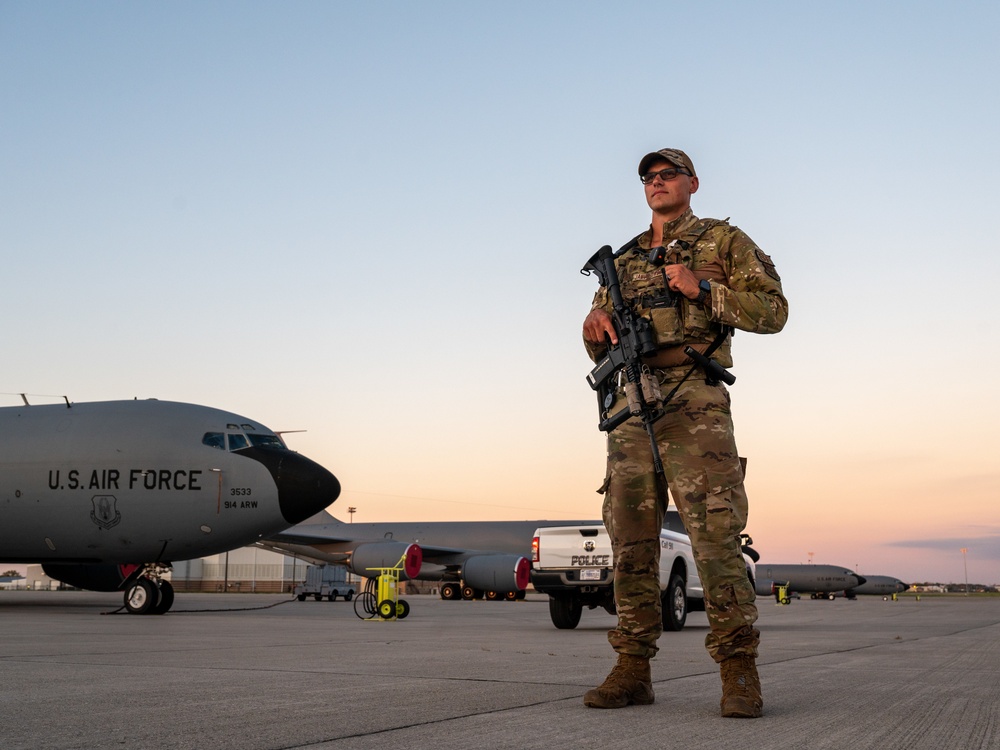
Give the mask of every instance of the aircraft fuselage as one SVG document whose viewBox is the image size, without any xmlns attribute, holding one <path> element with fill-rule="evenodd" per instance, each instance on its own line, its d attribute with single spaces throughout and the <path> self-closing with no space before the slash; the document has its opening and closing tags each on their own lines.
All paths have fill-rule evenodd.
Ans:
<svg viewBox="0 0 1000 750">
<path fill-rule="evenodd" d="M 854 588 L 864 583 L 865 579 L 849 569 L 833 565 L 807 564 L 770 564 L 759 562 L 756 567 L 756 589 L 758 594 L 769 595 L 772 591 L 772 586 L 787 585 L 790 591 L 802 593 L 832 593 Z"/>
<path fill-rule="evenodd" d="M 148 563 L 190 559 L 239 547 L 304 520 L 333 502 L 341 489 L 335 477 L 321 466 L 287 449 L 273 431 L 244 417 L 208 407 L 151 400 L 9 407 L 0 409 L 0 563 Z"/>
</svg>

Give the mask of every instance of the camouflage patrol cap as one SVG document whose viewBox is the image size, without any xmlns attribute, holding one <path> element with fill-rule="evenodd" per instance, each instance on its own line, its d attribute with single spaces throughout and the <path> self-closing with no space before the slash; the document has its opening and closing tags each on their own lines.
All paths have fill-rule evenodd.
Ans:
<svg viewBox="0 0 1000 750">
<path fill-rule="evenodd" d="M 660 160 L 664 160 L 679 168 L 686 169 L 693 178 L 696 174 L 693 163 L 686 153 L 678 149 L 666 148 L 646 154 L 640 161 L 638 168 L 638 174 L 641 176 L 647 173 L 649 165 L 655 161 Z"/>
</svg>

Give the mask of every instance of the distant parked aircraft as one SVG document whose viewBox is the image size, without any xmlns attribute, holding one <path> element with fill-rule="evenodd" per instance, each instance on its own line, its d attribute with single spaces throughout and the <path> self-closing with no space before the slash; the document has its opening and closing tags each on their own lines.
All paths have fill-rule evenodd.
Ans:
<svg viewBox="0 0 1000 750">
<path fill-rule="evenodd" d="M 778 564 L 758 563 L 756 567 L 756 592 L 761 595 L 772 595 L 777 586 L 787 586 L 789 591 L 803 594 L 808 593 L 813 598 L 834 598 L 835 593 L 857 588 L 865 583 L 866 579 L 849 569 L 832 565 L 800 564 Z"/>
<path fill-rule="evenodd" d="M 864 577 L 864 583 L 852 589 L 846 590 L 846 596 L 851 599 L 855 595 L 875 595 L 890 596 L 895 593 L 902 593 L 908 589 L 909 585 L 898 579 L 891 576 L 869 575 Z"/>
</svg>

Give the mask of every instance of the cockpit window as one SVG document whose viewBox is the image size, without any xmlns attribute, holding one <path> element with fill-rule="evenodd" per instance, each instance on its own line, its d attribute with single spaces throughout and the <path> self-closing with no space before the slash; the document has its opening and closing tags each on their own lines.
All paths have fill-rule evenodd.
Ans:
<svg viewBox="0 0 1000 750">
<path fill-rule="evenodd" d="M 225 433 L 209 432 L 203 436 L 202 441 L 204 445 L 222 450 L 226 450 L 225 439 Z"/>
<path fill-rule="evenodd" d="M 270 447 L 287 449 L 280 436 L 255 433 L 229 432 L 228 437 L 228 451 L 238 451 L 252 446 L 257 447 Z M 227 433 L 217 432 L 208 432 L 203 435 L 202 443 L 207 446 L 222 450 L 227 450 Z"/>
<path fill-rule="evenodd" d="M 228 435 L 229 451 L 236 451 L 249 447 L 249 443 L 246 437 L 241 433 L 229 433 Z"/>
<path fill-rule="evenodd" d="M 253 433 L 248 433 L 247 436 L 254 447 L 263 447 L 286 448 L 278 435 L 274 435 L 259 434 Z"/>
</svg>

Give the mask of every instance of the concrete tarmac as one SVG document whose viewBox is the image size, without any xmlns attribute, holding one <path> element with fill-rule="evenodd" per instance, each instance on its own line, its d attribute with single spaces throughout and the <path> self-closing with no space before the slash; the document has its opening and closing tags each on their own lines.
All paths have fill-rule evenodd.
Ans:
<svg viewBox="0 0 1000 750">
<path fill-rule="evenodd" d="M 827 601 L 796 600 L 783 608 L 760 598 L 762 641 L 760 664 L 766 715 L 754 721 L 719 717 L 720 679 L 703 646 L 708 624 L 703 613 L 692 613 L 683 632 L 664 634 L 653 667 L 654 705 L 602 711 L 583 707 L 582 694 L 602 681 L 615 660 L 605 635 L 615 620 L 601 610 L 585 611 L 579 628 L 564 632 L 551 626 L 546 598 L 534 594 L 522 602 L 445 602 L 430 596 L 407 596 L 411 614 L 402 621 L 361 621 L 350 602 L 299 602 L 277 595 L 179 594 L 173 610 L 164 616 L 109 615 L 122 601 L 117 595 L 76 592 L 0 592 L 0 748 L 14 748 L 341 749 L 432 748 L 436 750 L 628 747 L 895 750 L 997 750 L 1000 746 L 1000 598 L 952 597 L 884 601 L 879 597 Z"/>
</svg>

